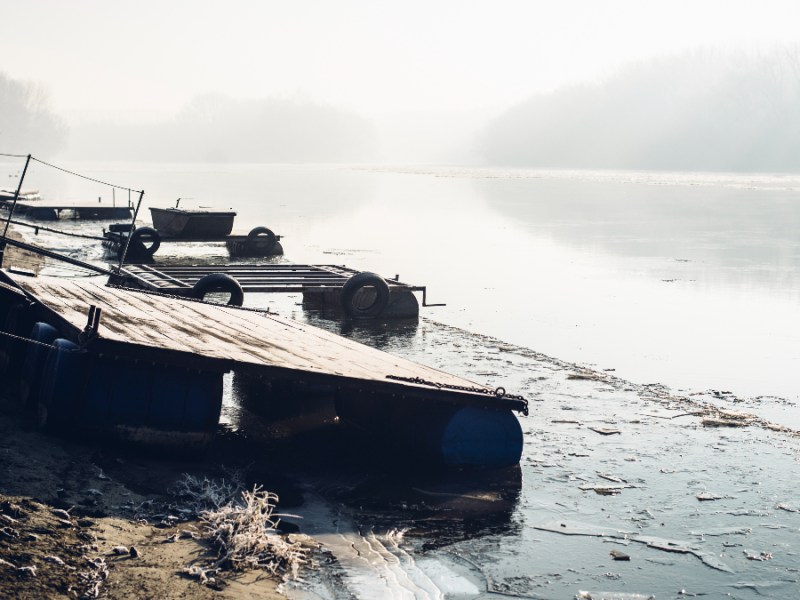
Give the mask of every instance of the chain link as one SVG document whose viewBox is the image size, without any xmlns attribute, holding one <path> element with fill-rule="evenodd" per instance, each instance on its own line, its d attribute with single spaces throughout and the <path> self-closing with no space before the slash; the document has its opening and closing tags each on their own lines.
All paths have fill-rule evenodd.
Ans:
<svg viewBox="0 0 800 600">
<path fill-rule="evenodd" d="M 464 386 L 452 384 L 445 384 L 426 380 L 420 377 L 408 377 L 393 375 L 387 375 L 386 378 L 389 379 L 434 387 L 437 389 L 444 389 L 457 391 L 461 391 L 514 400 L 518 400 L 524 403 L 524 407 L 522 411 L 526 417 L 528 414 L 528 402 L 522 395 L 508 394 L 504 387 L 498 387 L 493 390 L 489 388 L 473 386 Z"/>
</svg>

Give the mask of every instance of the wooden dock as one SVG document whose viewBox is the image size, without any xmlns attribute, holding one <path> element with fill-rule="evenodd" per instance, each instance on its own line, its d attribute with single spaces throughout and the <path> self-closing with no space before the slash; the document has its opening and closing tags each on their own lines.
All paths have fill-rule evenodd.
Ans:
<svg viewBox="0 0 800 600">
<path fill-rule="evenodd" d="M 36 298 L 76 339 L 86 324 L 89 307 L 95 306 L 103 311 L 98 336 L 90 343 L 95 352 L 130 358 L 150 358 L 167 363 L 215 362 L 215 369 L 232 370 L 260 375 L 292 371 L 298 376 L 348 386 L 362 387 L 368 385 L 395 393 L 419 396 L 444 401 L 523 411 L 527 406 L 526 401 L 496 396 L 493 390 L 462 378 L 388 354 L 318 328 L 270 313 L 176 298 L 110 287 L 86 281 L 47 277 L 18 277 L 17 284 Z"/>
<path fill-rule="evenodd" d="M 138 443 L 203 444 L 212 439 L 220 414 L 223 390 L 222 373 L 233 371 L 240 400 L 268 418 L 294 411 L 311 419 L 328 414 L 316 427 L 342 426 L 381 448 L 381 456 L 398 456 L 408 464 L 451 467 L 503 467 L 519 462 L 523 444 L 521 426 L 512 411 L 527 413 L 527 400 L 381 351 L 315 327 L 270 313 L 103 285 L 88 280 L 16 276 L 0 270 L 1 353 L 6 352 L 6 364 L 18 361 L 4 376 L 19 376 L 23 399 L 37 407 L 40 426 L 57 432 L 86 430 Z"/>
<path fill-rule="evenodd" d="M 63 218 L 88 220 L 130 219 L 133 213 L 132 208 L 125 206 L 111 206 L 106 204 L 69 202 L 57 203 L 44 203 L 40 201 L 18 201 L 14 213 L 24 215 L 27 219 L 49 221 L 59 220 Z M 12 206 L 7 203 L 6 208 Z"/>
</svg>

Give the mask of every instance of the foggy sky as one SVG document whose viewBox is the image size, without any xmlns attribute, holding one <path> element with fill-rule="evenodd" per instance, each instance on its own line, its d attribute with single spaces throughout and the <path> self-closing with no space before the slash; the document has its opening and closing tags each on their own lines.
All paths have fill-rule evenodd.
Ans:
<svg viewBox="0 0 800 600">
<path fill-rule="evenodd" d="M 158 127 L 178 117 L 199 98 L 218 95 L 240 103 L 268 102 L 328 109 L 342 122 L 357 118 L 370 119 L 381 142 L 376 159 L 411 161 L 467 160 L 474 156 L 473 139 L 489 120 L 539 94 L 552 92 L 565 86 L 602 80 L 632 61 L 677 54 L 699 46 L 724 50 L 755 50 L 779 43 L 799 44 L 800 3 L 795 0 L 662 0 L 567 0 L 559 3 L 539 0 L 408 0 L 401 2 L 359 0 L 278 2 L 273 0 L 69 0 L 0 1 L 5 33 L 0 38 L 0 71 L 15 80 L 35 82 L 49 93 L 50 109 L 76 132 L 89 126 L 101 131 L 106 124 Z"/>
<path fill-rule="evenodd" d="M 673 0 L 667 1 L 613 0 L 568 0 L 561 2 L 529 0 L 406 0 L 402 2 L 359 0 L 281 2 L 272 0 L 69 0 L 2 0 L 3 34 L 0 38 L 1 70 L 14 79 L 33 80 L 48 87 L 54 111 L 70 120 L 104 113 L 118 117 L 128 114 L 159 116 L 173 115 L 197 96 L 216 92 L 240 99 L 295 96 L 356 111 L 366 117 L 408 110 L 502 110 L 534 93 L 598 77 L 629 61 L 676 52 L 698 45 L 740 46 L 797 41 L 800 5 L 796 0 Z"/>
</svg>

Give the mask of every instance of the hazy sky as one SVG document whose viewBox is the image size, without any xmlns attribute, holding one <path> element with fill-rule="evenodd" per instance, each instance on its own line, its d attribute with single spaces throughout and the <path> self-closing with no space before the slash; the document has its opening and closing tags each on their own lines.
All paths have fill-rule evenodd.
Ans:
<svg viewBox="0 0 800 600">
<path fill-rule="evenodd" d="M 800 42 L 800 3 L 796 0 L 543 0 L 398 0 L 393 2 L 377 0 L 278 1 L 266 0 L 0 0 L 3 33 L 0 37 L 0 70 L 12 77 L 45 84 L 54 110 L 65 115 L 152 113 L 154 117 L 174 113 L 198 93 L 221 92 L 236 98 L 296 96 L 355 110 L 369 117 L 402 110 L 501 110 L 535 92 L 551 90 L 565 83 L 599 77 L 627 61 L 677 52 L 695 45 L 758 48 L 774 42 Z"/>
</svg>

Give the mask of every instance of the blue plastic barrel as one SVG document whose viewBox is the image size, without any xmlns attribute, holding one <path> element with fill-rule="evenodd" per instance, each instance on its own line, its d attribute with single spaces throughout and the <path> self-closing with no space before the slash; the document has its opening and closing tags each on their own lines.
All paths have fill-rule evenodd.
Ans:
<svg viewBox="0 0 800 600">
<path fill-rule="evenodd" d="M 419 399 L 397 399 L 378 394 L 368 395 L 349 394 L 337 397 L 336 410 L 343 422 L 353 426 L 365 437 L 382 445 L 381 452 L 394 459 L 398 459 L 418 467 L 468 467 L 497 468 L 518 464 L 522 453 L 523 439 L 521 426 L 512 411 L 426 401 Z"/>
<path fill-rule="evenodd" d="M 52 346 L 47 355 L 42 374 L 42 381 L 38 397 L 38 413 L 40 426 L 49 430 L 56 430 L 63 429 L 76 418 L 76 410 L 83 383 L 84 374 L 83 363 L 83 356 L 76 344 L 67 339 L 57 338 L 52 342 Z"/>
<path fill-rule="evenodd" d="M 517 418 L 508 410 L 492 410 L 469 407 L 462 407 L 456 411 L 444 426 L 441 436 L 441 456 L 445 465 L 454 466 L 507 466 L 517 464 L 521 457 L 523 445 L 523 436 L 521 426 Z"/>
<path fill-rule="evenodd" d="M 134 363 L 123 360 L 93 357 L 91 361 L 90 372 L 81 403 L 81 420 L 85 424 L 97 429 L 112 429 L 119 426 L 132 430 L 153 430 L 163 432 L 214 432 L 218 425 L 222 400 L 222 373 L 195 370 L 149 363 Z"/>
<path fill-rule="evenodd" d="M 35 322 L 28 336 L 33 343 L 29 342 L 25 352 L 25 359 L 22 366 L 21 377 L 20 395 L 22 401 L 31 404 L 37 401 L 37 397 L 40 387 L 43 369 L 49 348 L 48 347 L 58 336 L 58 331 L 49 324 L 42 322 Z"/>
</svg>

